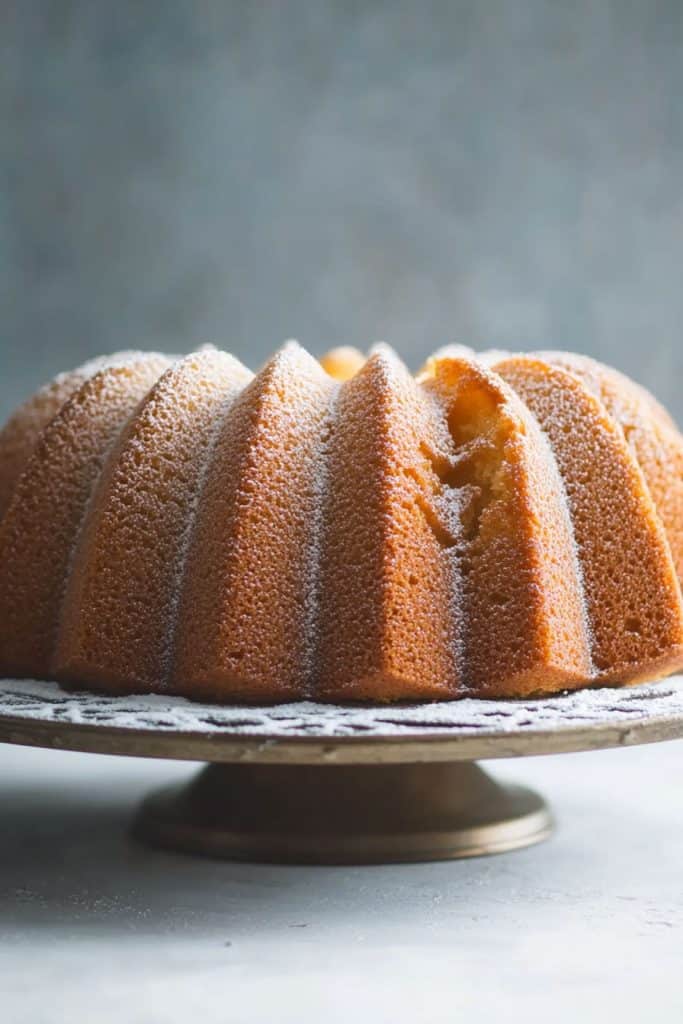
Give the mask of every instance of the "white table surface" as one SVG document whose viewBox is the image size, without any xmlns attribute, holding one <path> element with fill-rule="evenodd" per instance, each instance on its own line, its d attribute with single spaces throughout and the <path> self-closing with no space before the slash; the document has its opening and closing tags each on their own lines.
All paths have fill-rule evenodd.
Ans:
<svg viewBox="0 0 683 1024">
<path fill-rule="evenodd" d="M 149 787 L 188 775 L 193 765 L 0 747 L 0 1021 L 14 1024 L 63 1021 L 102 1024 L 309 1022 L 461 1022 L 552 1021 L 680 1022 L 683 1018 L 683 741 L 647 747 L 490 764 L 494 771 L 538 787 L 552 803 L 560 823 L 552 841 L 525 851 L 468 861 L 387 867 L 317 868 L 238 865 L 150 851 L 132 842 L 126 833 L 132 810 Z"/>
</svg>

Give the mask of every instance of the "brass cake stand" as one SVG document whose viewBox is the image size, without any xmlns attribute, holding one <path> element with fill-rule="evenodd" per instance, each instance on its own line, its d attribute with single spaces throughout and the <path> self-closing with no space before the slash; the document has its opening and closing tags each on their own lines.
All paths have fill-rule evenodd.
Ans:
<svg viewBox="0 0 683 1024">
<path fill-rule="evenodd" d="M 145 799 L 132 829 L 141 841 L 165 848 L 230 859 L 300 863 L 368 863 L 435 860 L 501 852 L 533 844 L 549 836 L 554 822 L 544 799 L 527 788 L 495 782 L 475 760 L 579 751 L 660 741 L 683 736 L 683 676 L 659 683 L 624 689 L 589 690 L 547 699 L 515 701 L 463 700 L 449 703 L 371 707 L 312 704 L 219 707 L 172 697 L 118 697 L 66 692 L 53 683 L 0 680 L 0 742 L 108 754 L 209 761 L 199 774 L 184 785 L 167 788 Z"/>
</svg>

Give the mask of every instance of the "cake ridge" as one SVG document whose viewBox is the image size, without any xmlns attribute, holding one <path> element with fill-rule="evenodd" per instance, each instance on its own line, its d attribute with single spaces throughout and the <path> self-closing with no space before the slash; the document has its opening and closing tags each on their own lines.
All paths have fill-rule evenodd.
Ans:
<svg viewBox="0 0 683 1024">
<path fill-rule="evenodd" d="M 683 581 L 683 452 L 678 431 L 672 419 L 656 399 L 638 385 L 614 369 L 586 356 L 554 351 L 538 353 L 549 362 L 574 374 L 596 395 L 619 426 L 641 469 L 670 546 L 679 581 Z"/>
<path fill-rule="evenodd" d="M 255 375 L 213 345 L 178 359 L 128 351 L 93 360 L 51 382 L 24 403 L 0 432 L 0 672 L 47 678 L 117 693 L 167 691 L 216 701 L 359 700 L 383 701 L 528 696 L 584 686 L 633 683 L 683 668 L 683 440 L 670 416 L 644 389 L 589 357 L 549 350 L 517 354 L 452 345 L 438 350 L 414 377 L 391 347 L 378 342 L 365 355 L 347 347 L 318 361 L 295 341 L 287 341 Z"/>
<path fill-rule="evenodd" d="M 175 684 L 185 686 L 188 680 L 203 693 L 221 693 L 223 688 L 259 692 L 265 698 L 294 696 L 303 683 L 311 640 L 301 629 L 310 581 L 312 551 L 304 527 L 314 494 L 315 433 L 324 414 L 325 396 L 335 383 L 298 343 L 288 343 L 261 369 L 231 407 L 214 452 L 195 529 L 186 584 L 180 599 L 181 613 L 176 642 Z M 256 580 L 276 555 L 279 570 L 261 578 L 271 600 L 267 614 Z M 280 678 L 274 668 L 272 648 L 277 638 L 285 636 L 290 632 L 282 659 Z M 218 544 L 214 524 L 221 524 L 222 544 Z M 236 631 L 242 637 L 239 643 L 230 642 Z"/>
<path fill-rule="evenodd" d="M 131 359 L 154 354 L 125 350 L 108 356 L 100 356 L 89 360 L 73 370 L 59 373 L 50 381 L 41 387 L 15 410 L 0 431 L 0 522 L 9 505 L 14 488 L 41 434 L 66 403 L 88 379 L 107 366 L 116 365 Z"/>
<path fill-rule="evenodd" d="M 8 509 L 0 524 L 0 661 L 18 673 L 49 673 L 63 594 L 70 572 L 74 546 L 79 535 L 89 501 L 109 451 L 123 426 L 166 362 L 163 357 L 152 355 L 99 369 L 80 386 L 45 427 L 16 486 Z"/>
<path fill-rule="evenodd" d="M 564 688 L 576 688 L 590 671 L 580 573 L 573 548 L 565 495 L 554 457 L 536 421 L 509 385 L 496 373 L 461 351 L 456 357 L 437 358 L 419 377 L 424 386 L 439 390 L 450 404 L 449 423 L 457 452 L 465 454 L 466 463 L 454 466 L 459 481 L 474 489 L 474 504 L 464 539 L 461 563 L 465 581 L 464 604 L 467 626 L 466 679 L 470 692 L 504 692 L 509 684 L 518 692 L 532 694 L 554 677 Z M 561 608 L 571 636 L 564 637 L 555 620 L 554 604 Z M 522 621 L 528 634 L 523 651 L 516 636 Z M 528 584 L 515 591 L 520 578 L 528 579 Z M 480 649 L 487 651 L 482 669 Z M 542 531 L 550 523 L 552 536 Z M 486 606 L 493 615 L 488 623 Z M 495 604 L 480 606 L 495 599 Z"/>
<path fill-rule="evenodd" d="M 245 377 L 243 388 L 235 394 L 226 395 L 222 404 L 215 417 L 213 428 L 210 434 L 205 458 L 201 467 L 185 533 L 182 543 L 181 559 L 178 574 L 178 586 L 173 598 L 171 617 L 172 631 L 169 642 L 169 662 L 166 686 L 170 686 L 175 667 L 175 631 L 180 611 L 180 603 L 196 526 L 199 507 L 214 453 L 223 426 L 231 408 L 241 392 L 253 379 L 253 373 L 232 355 L 220 352 L 221 355 L 227 355 L 234 365 L 236 373 Z"/>
<path fill-rule="evenodd" d="M 172 609 L 178 587 L 184 535 L 191 523 L 191 503 L 215 414 L 249 373 L 232 356 L 205 350 L 175 361 L 162 373 L 130 417 L 110 452 L 95 489 L 80 537 L 62 613 L 62 624 L 54 661 L 54 674 L 63 681 L 86 675 L 121 688 L 164 689 L 170 670 L 170 641 Z"/>
<path fill-rule="evenodd" d="M 324 583 L 321 616 L 320 694 L 327 699 L 387 699 L 387 687 L 404 697 L 454 695 L 458 686 L 457 645 L 450 604 L 456 597 L 448 565 L 414 500 L 416 483 L 404 470 L 423 462 L 413 421 L 422 424 L 427 435 L 437 434 L 436 410 L 396 354 L 386 345 L 371 355 L 362 369 L 340 389 L 338 429 L 331 446 L 329 499 L 325 526 Z M 412 608 L 414 635 L 405 627 L 405 608 Z M 443 597 L 438 605 L 433 600 L 434 591 Z"/>
<path fill-rule="evenodd" d="M 683 652 L 683 610 L 680 588 L 670 548 L 641 467 L 624 438 L 623 432 L 597 395 L 589 390 L 578 375 L 535 354 L 512 357 L 495 364 L 496 371 L 508 380 L 536 415 L 550 440 L 566 486 L 571 509 L 571 518 L 581 560 L 593 642 L 593 659 L 597 679 L 616 681 L 633 671 L 634 666 L 646 666 L 651 659 L 657 672 L 662 648 L 670 649 L 672 666 L 677 664 Z M 658 612 L 645 612 L 648 588 L 660 596 Z M 619 559 L 610 553 L 619 538 Z M 596 515 L 600 525 L 599 536 L 595 530 Z"/>
</svg>

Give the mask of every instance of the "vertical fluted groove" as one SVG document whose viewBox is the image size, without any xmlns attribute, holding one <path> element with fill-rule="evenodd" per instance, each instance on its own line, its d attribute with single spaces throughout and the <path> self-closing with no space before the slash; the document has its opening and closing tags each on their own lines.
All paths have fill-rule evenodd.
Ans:
<svg viewBox="0 0 683 1024">
<path fill-rule="evenodd" d="M 253 379 L 253 374 L 235 360 L 234 386 L 226 390 L 214 419 L 198 479 L 194 500 L 191 506 L 182 539 L 178 575 L 178 584 L 174 592 L 169 617 L 169 636 L 168 669 L 164 685 L 169 686 L 175 674 L 176 637 L 182 598 L 187 581 L 190 564 L 190 554 L 197 529 L 199 511 L 218 442 L 232 407 L 238 401 L 244 390 Z M 183 692 L 182 680 L 175 685 L 178 692 Z"/>
<path fill-rule="evenodd" d="M 561 480 L 549 447 L 532 416 L 503 381 L 467 357 L 443 357 L 435 362 L 423 383 L 445 403 L 454 450 L 449 464 L 441 466 L 442 494 L 461 526 L 460 534 L 454 538 L 462 582 L 462 601 L 464 680 L 472 694 L 530 693 L 580 686 L 590 668 L 581 589 Z"/>
<path fill-rule="evenodd" d="M 532 356 L 512 358 L 495 365 L 496 371 L 508 381 L 540 423 L 551 445 L 564 482 L 581 567 L 590 628 L 594 678 L 603 682 L 636 681 L 669 671 L 680 664 L 683 651 L 683 613 L 679 586 L 669 545 L 640 467 L 621 430 L 598 397 L 587 388 L 577 375 Z"/>
<path fill-rule="evenodd" d="M 0 584 L 0 661 L 6 671 L 43 677 L 50 675 L 62 599 L 70 574 L 73 554 L 97 480 L 122 428 L 169 362 L 162 357 L 153 356 L 109 366 L 86 381 L 45 428 L 19 482 L 13 501 L 0 526 L 0 562 L 3 568 Z"/>
<path fill-rule="evenodd" d="M 0 522 L 9 507 L 17 483 L 28 462 L 38 440 L 51 420 L 88 379 L 87 375 L 77 370 L 58 377 L 40 390 L 19 407 L 0 432 Z"/>
<path fill-rule="evenodd" d="M 615 370 L 587 357 L 569 353 L 548 352 L 540 354 L 546 361 L 579 377 L 584 384 L 602 403 L 609 414 L 620 426 L 624 436 L 640 467 L 666 534 L 676 568 L 679 582 L 683 582 L 683 447 L 680 434 L 668 413 L 647 391 Z"/>
<path fill-rule="evenodd" d="M 384 347 L 372 356 L 358 374 L 342 386 L 338 403 L 338 416 L 330 452 L 329 479 L 323 541 L 318 692 L 325 700 L 453 695 L 458 685 L 456 616 L 453 605 L 454 579 L 450 557 L 426 520 L 420 502 L 429 470 L 421 442 L 438 447 L 444 438 L 439 436 L 437 409 L 394 354 Z"/>
<path fill-rule="evenodd" d="M 219 700 L 449 699 L 459 695 L 519 696 L 585 685 L 640 681 L 683 666 L 683 482 L 683 442 L 667 414 L 638 386 L 584 357 L 553 353 L 514 357 L 488 352 L 477 363 L 464 347 L 449 348 L 430 360 L 417 382 L 390 349 L 380 345 L 368 359 L 331 367 L 345 381 L 334 380 L 301 348 L 290 342 L 255 377 L 229 355 L 209 349 L 173 363 L 163 356 L 120 353 L 61 376 L 22 406 L 0 434 L 0 670 L 7 674 L 41 676 L 117 692 L 164 691 Z"/>
<path fill-rule="evenodd" d="M 140 359 L 141 353 L 119 352 L 111 355 L 92 359 L 74 370 L 58 374 L 54 379 L 42 387 L 18 407 L 0 431 L 0 522 L 9 507 L 14 490 L 40 437 L 51 421 L 86 382 L 106 367 Z"/>
<path fill-rule="evenodd" d="M 62 612 L 60 636 L 55 659 L 55 674 L 62 679 L 94 678 L 103 688 L 115 686 L 123 690 L 162 689 L 169 675 L 169 634 L 174 596 L 178 586 L 182 544 L 216 409 L 223 405 L 226 391 L 235 395 L 250 374 L 229 356 L 209 350 L 186 357 L 167 370 L 134 413 L 110 455 L 100 478 L 81 536 Z"/>
<path fill-rule="evenodd" d="M 214 451 L 197 516 L 180 603 L 173 682 L 174 690 L 221 699 L 289 699 L 304 695 L 312 643 L 307 616 L 315 571 L 315 554 L 311 548 L 310 524 L 316 513 L 318 467 L 321 455 L 320 434 L 326 418 L 330 392 L 334 385 L 315 360 L 292 342 L 283 348 L 254 379 L 231 408 Z"/>
<path fill-rule="evenodd" d="M 306 602 L 305 627 L 310 639 L 301 697 L 314 700 L 320 698 L 320 681 L 318 669 L 321 646 L 321 612 L 324 586 L 323 567 L 326 522 L 331 482 L 330 469 L 331 452 L 338 421 L 341 385 L 329 369 L 324 370 L 334 382 L 328 383 L 326 411 L 320 423 L 319 434 L 320 443 L 317 452 L 317 471 L 313 474 L 315 495 L 311 520 L 311 581 Z"/>
</svg>

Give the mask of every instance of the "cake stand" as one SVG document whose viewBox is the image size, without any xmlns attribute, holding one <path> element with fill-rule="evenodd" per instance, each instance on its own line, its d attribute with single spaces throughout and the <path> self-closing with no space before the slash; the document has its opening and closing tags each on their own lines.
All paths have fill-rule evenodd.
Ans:
<svg viewBox="0 0 683 1024">
<path fill-rule="evenodd" d="M 570 752 L 661 741 L 683 736 L 683 676 L 625 689 L 588 690 L 546 699 L 511 701 L 462 700 L 448 703 L 382 706 L 324 705 L 307 702 L 275 706 L 216 706 L 168 696 L 118 697 L 66 692 L 53 683 L 0 680 L 0 742 L 98 753 L 211 762 L 187 783 L 151 794 L 141 806 L 132 828 L 137 838 L 156 846 L 230 859 L 299 863 L 369 863 L 447 859 L 513 850 L 546 839 L 553 827 L 552 815 L 541 797 L 529 789 L 494 781 L 475 760 Z"/>
</svg>

